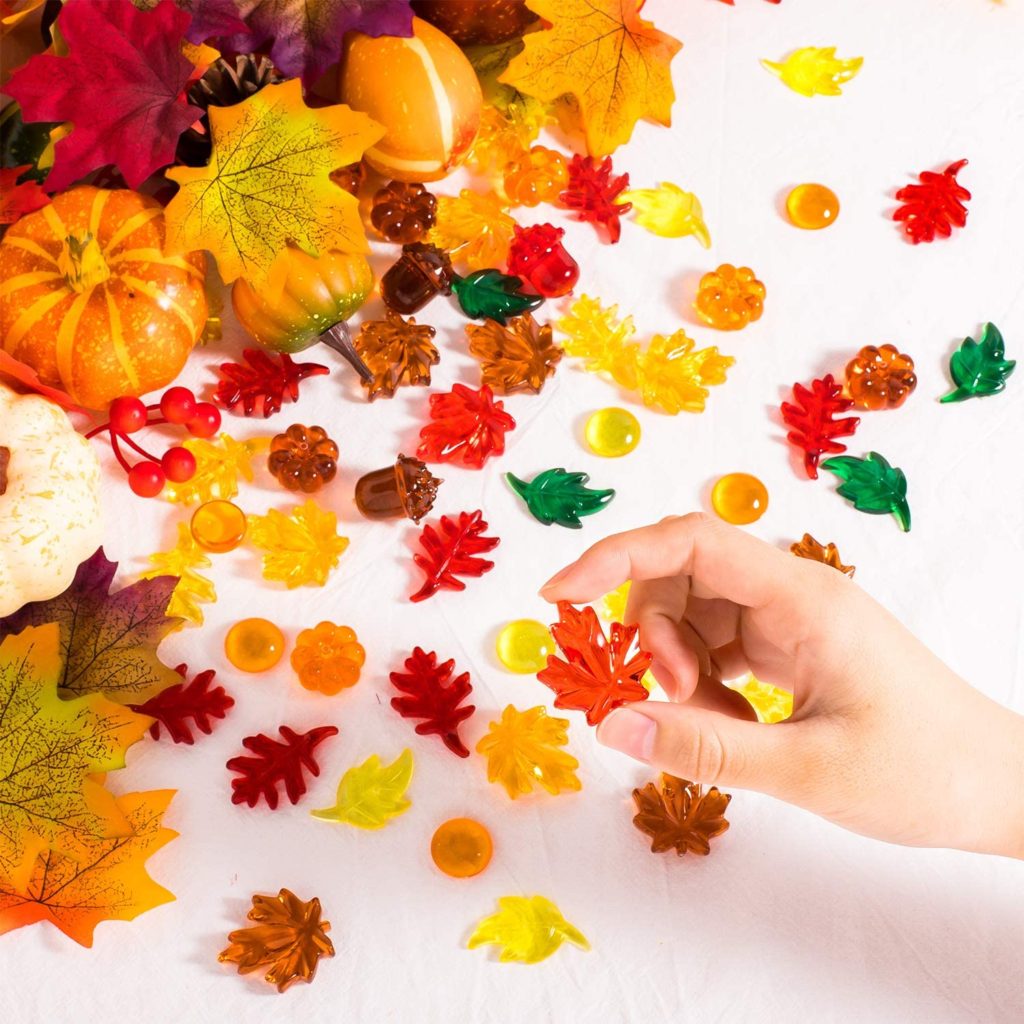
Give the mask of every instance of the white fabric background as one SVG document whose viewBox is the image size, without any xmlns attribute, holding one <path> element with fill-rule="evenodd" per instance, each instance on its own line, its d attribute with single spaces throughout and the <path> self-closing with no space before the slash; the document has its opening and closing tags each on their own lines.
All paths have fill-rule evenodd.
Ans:
<svg viewBox="0 0 1024 1024">
<path fill-rule="evenodd" d="M 650 0 L 644 13 L 687 43 L 673 67 L 678 98 L 672 130 L 643 125 L 615 160 L 639 188 L 672 179 L 701 196 L 715 245 L 708 254 L 691 239 L 663 241 L 626 222 L 620 246 L 599 245 L 589 225 L 568 225 L 567 245 L 583 266 L 581 289 L 634 314 L 642 337 L 680 326 L 738 358 L 727 385 L 714 391 L 705 415 L 668 418 L 639 409 L 644 442 L 627 460 L 601 461 L 581 445 L 585 414 L 625 399 L 567 359 L 541 396 L 506 401 L 518 424 L 506 455 L 479 473 L 447 468 L 438 512 L 482 509 L 501 541 L 495 570 L 466 591 L 411 605 L 413 525 L 362 521 L 350 500 L 355 478 L 415 446 L 428 391 L 408 388 L 391 402 L 364 403 L 346 367 L 304 385 L 302 401 L 265 424 L 226 416 L 226 427 L 240 437 L 297 422 L 325 424 L 341 446 L 341 474 L 321 498 L 337 511 L 352 545 L 326 588 L 286 592 L 261 580 L 254 550 L 215 557 L 219 603 L 207 608 L 207 624 L 169 639 L 165 660 L 214 667 L 238 704 L 213 735 L 192 748 L 141 742 L 109 784 L 118 791 L 179 787 L 167 820 L 182 836 L 150 861 L 152 873 L 179 898 L 132 923 L 101 924 L 91 951 L 42 925 L 0 940 L 0 1016 L 9 1021 L 144 1019 L 148 1021 L 731 1021 L 1014 1021 L 1024 1016 L 1024 864 L 952 852 L 899 849 L 854 836 L 768 798 L 736 791 L 729 813 L 732 826 L 708 858 L 653 856 L 631 823 L 630 790 L 650 773 L 599 746 L 575 714 L 570 749 L 581 760 L 582 793 L 512 801 L 486 782 L 483 759 L 458 760 L 390 710 L 387 673 L 417 643 L 471 671 L 478 711 L 464 732 L 472 746 L 507 702 L 526 708 L 550 696 L 533 678 L 508 675 L 494 660 L 494 635 L 507 619 L 551 615 L 535 594 L 542 580 L 602 535 L 706 505 L 710 482 L 728 470 L 753 471 L 768 483 L 772 505 L 752 531 L 782 546 L 809 530 L 858 566 L 857 579 L 981 690 L 1023 712 L 1024 371 L 995 399 L 940 407 L 950 350 L 989 318 L 1003 329 L 1012 356 L 1024 357 L 1024 71 L 1024 8 L 981 0 L 786 0 L 782 3 Z M 896 342 L 918 362 L 920 387 L 902 411 L 865 415 L 851 451 L 880 450 L 908 474 L 915 527 L 904 536 L 890 519 L 860 515 L 835 495 L 831 478 L 812 484 L 793 471 L 776 408 L 792 382 L 836 371 L 861 344 Z M 283 995 L 216 962 L 228 931 L 241 925 L 252 894 L 284 887 L 322 899 L 337 950 L 309 987 L 298 983 Z M 247 614 L 275 618 L 290 636 L 324 618 L 354 625 L 370 653 L 363 681 L 333 700 L 300 690 L 287 666 L 250 678 L 231 670 L 221 651 L 226 625 Z M 342 732 L 320 749 L 323 773 L 298 807 L 234 808 L 224 763 L 250 733 L 329 722 Z M 539 966 L 500 965 L 485 952 L 463 949 L 471 928 L 501 894 L 544 893 L 592 940 L 592 953 L 567 947 Z M 411 811 L 380 834 L 330 826 L 308 815 L 329 802 L 341 772 L 375 752 L 390 760 L 408 744 L 416 755 Z M 968 227 L 949 242 L 910 247 L 890 219 L 894 190 L 920 171 L 967 156 L 962 180 L 974 193 Z M 507 470 L 526 476 L 555 464 L 590 471 L 595 485 L 616 487 L 616 501 L 576 533 L 529 520 L 500 477 Z M 698 275 L 724 261 L 751 264 L 769 288 L 764 319 L 735 336 L 695 326 L 690 304 Z M 107 550 L 131 577 L 152 551 L 172 544 L 182 512 L 162 502 L 135 499 L 114 473 L 107 474 Z M 757 64 L 811 43 L 867 59 L 842 99 L 801 99 Z M 465 813 L 486 822 L 496 839 L 493 866 L 474 880 L 448 880 L 431 866 L 428 839 L 441 820 Z M 844 204 L 837 225 L 821 234 L 795 231 L 779 211 L 788 188 L 804 180 L 831 184 Z M 439 299 L 420 318 L 437 326 L 443 354 L 433 384 L 478 380 L 455 310 Z M 247 512 L 291 504 L 263 471 L 238 499 Z M 212 366 L 241 343 L 232 327 L 221 345 L 196 354 L 185 380 L 207 387 Z"/>
</svg>

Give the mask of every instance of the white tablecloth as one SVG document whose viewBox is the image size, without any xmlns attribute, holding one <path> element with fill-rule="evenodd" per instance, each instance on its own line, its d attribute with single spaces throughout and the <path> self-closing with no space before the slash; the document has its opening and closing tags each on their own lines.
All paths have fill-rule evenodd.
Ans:
<svg viewBox="0 0 1024 1024">
<path fill-rule="evenodd" d="M 486 781 L 483 759 L 458 760 L 391 710 L 388 671 L 417 643 L 470 671 L 478 710 L 464 730 L 472 746 L 509 701 L 526 708 L 550 697 L 534 678 L 508 675 L 494 658 L 495 634 L 509 618 L 551 616 L 535 592 L 546 577 L 602 535 L 707 505 L 710 482 L 732 469 L 757 473 L 770 488 L 771 507 L 752 532 L 783 546 L 807 531 L 838 544 L 863 586 L 891 608 L 961 674 L 996 699 L 1024 712 L 1023 372 L 995 399 L 940 407 L 950 351 L 988 319 L 1002 327 L 1012 357 L 1024 357 L 1024 8 L 1019 0 L 785 0 L 781 3 L 649 0 L 644 13 L 687 44 L 673 66 L 677 98 L 671 130 L 643 124 L 614 160 L 638 188 L 669 179 L 700 195 L 715 244 L 655 238 L 627 222 L 619 246 L 599 244 L 590 226 L 567 224 L 567 244 L 583 268 L 580 289 L 635 315 L 641 338 L 680 327 L 738 359 L 704 415 L 665 417 L 636 407 L 645 431 L 639 450 L 620 462 L 598 459 L 581 444 L 581 426 L 590 410 L 631 400 L 566 360 L 541 395 L 506 400 L 518 423 L 505 456 L 478 472 L 447 468 L 438 511 L 482 510 L 501 541 L 494 571 L 465 590 L 411 605 L 413 524 L 365 522 L 350 500 L 357 477 L 414 448 L 427 405 L 425 388 L 367 405 L 345 366 L 303 385 L 303 399 L 267 423 L 225 416 L 226 428 L 241 437 L 298 422 L 324 424 L 341 445 L 341 475 L 320 497 L 338 514 L 352 544 L 326 588 L 288 592 L 262 581 L 254 549 L 217 557 L 212 574 L 219 596 L 204 625 L 168 639 L 164 660 L 214 668 L 238 702 L 228 718 L 192 748 L 142 741 L 109 784 L 118 791 L 178 787 L 167 821 L 182 836 L 150 860 L 152 874 L 178 898 L 132 923 L 102 924 L 89 951 L 42 925 L 0 939 L 0 1018 L 10 1021 L 278 1021 L 631 1021 L 1020 1021 L 1024 1015 L 1024 864 L 954 852 L 900 849 L 859 838 L 768 798 L 736 791 L 728 830 L 707 858 L 652 855 L 631 822 L 630 791 L 651 773 L 598 745 L 576 715 L 570 745 L 581 764 L 582 792 L 512 801 Z M 812 483 L 795 473 L 776 410 L 794 381 L 837 372 L 861 345 L 887 341 L 914 355 L 921 383 L 902 411 L 864 415 L 851 451 L 879 450 L 907 472 L 915 526 L 904 536 L 890 518 L 860 515 L 835 494 L 831 478 Z M 227 931 L 242 925 L 251 894 L 284 887 L 322 899 L 338 955 L 284 995 L 217 962 Z M 324 618 L 354 625 L 369 654 L 364 679 L 333 700 L 299 689 L 288 666 L 251 678 L 230 669 L 221 648 L 226 625 L 246 614 L 276 619 L 290 636 Z M 302 803 L 273 811 L 232 806 L 225 762 L 251 733 L 330 722 L 341 734 L 321 747 L 322 774 Z M 503 894 L 548 895 L 593 943 L 589 954 L 568 946 L 540 966 L 505 965 L 464 945 L 473 925 Z M 375 752 L 390 760 L 408 745 L 417 758 L 409 812 L 379 834 L 312 820 L 308 810 L 330 803 L 340 773 Z M 967 229 L 933 245 L 909 246 L 890 217 L 894 191 L 920 170 L 969 157 L 961 179 L 974 194 Z M 618 490 L 614 503 L 577 533 L 533 522 L 501 479 L 564 465 Z M 106 475 L 107 550 L 130 579 L 150 552 L 171 545 L 184 512 L 161 501 L 138 500 L 113 472 Z M 698 275 L 724 261 L 752 265 L 769 288 L 764 319 L 735 336 L 699 326 L 690 308 Z M 866 62 L 841 99 L 798 97 L 758 66 L 803 45 L 834 45 Z M 492 867 L 474 880 L 449 880 L 433 868 L 427 847 L 436 824 L 456 814 L 480 818 L 496 840 Z M 842 197 L 839 223 L 820 234 L 794 230 L 781 212 L 786 191 L 801 181 L 824 181 Z M 432 384 L 478 383 L 457 312 L 441 299 L 423 311 L 444 351 Z M 184 380 L 208 388 L 214 364 L 240 349 L 241 333 L 229 323 L 224 341 L 196 354 Z M 292 504 L 262 470 L 237 500 L 249 513 Z"/>
</svg>

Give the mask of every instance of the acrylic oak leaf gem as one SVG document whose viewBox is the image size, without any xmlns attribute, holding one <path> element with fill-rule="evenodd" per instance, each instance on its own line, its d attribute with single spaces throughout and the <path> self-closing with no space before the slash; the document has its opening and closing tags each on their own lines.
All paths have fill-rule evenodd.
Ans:
<svg viewBox="0 0 1024 1024">
<path fill-rule="evenodd" d="M 408 810 L 412 803 L 405 796 L 413 774 L 413 753 L 407 749 L 390 765 L 383 765 L 378 754 L 371 755 L 365 762 L 346 771 L 338 785 L 336 803 L 333 807 L 312 811 L 312 816 L 319 819 L 349 824 L 363 829 L 374 830 L 383 828 L 393 819 Z"/>
<path fill-rule="evenodd" d="M 477 744 L 476 751 L 487 759 L 488 782 L 502 784 L 511 799 L 531 793 L 538 784 L 554 796 L 563 791 L 579 791 L 582 785 L 576 774 L 578 760 L 560 748 L 567 745 L 568 720 L 550 717 L 542 705 L 521 712 L 510 704 L 503 710 L 500 720 L 490 722 L 488 732 Z"/>
<path fill-rule="evenodd" d="M 243 353 L 244 363 L 226 362 L 221 364 L 219 370 L 221 377 L 215 392 L 215 400 L 222 406 L 247 416 L 259 415 L 265 418 L 279 411 L 285 401 L 296 402 L 299 396 L 299 383 L 308 377 L 329 374 L 327 366 L 309 362 L 295 363 L 287 353 L 277 353 L 273 356 L 262 349 L 244 349 Z"/>
<path fill-rule="evenodd" d="M 559 622 L 551 625 L 551 632 L 564 658 L 549 654 L 547 666 L 536 677 L 555 692 L 554 706 L 561 709 L 585 711 L 588 724 L 596 727 L 613 709 L 628 703 L 646 700 L 650 694 L 641 681 L 652 662 L 651 654 L 633 646 L 638 627 L 613 622 L 607 637 L 592 607 L 578 609 L 567 602 L 558 602 Z"/>
<path fill-rule="evenodd" d="M 295 980 L 312 981 L 321 957 L 334 957 L 334 947 L 326 933 L 330 930 L 330 923 L 322 919 L 322 911 L 319 898 L 303 901 L 288 889 L 282 888 L 277 896 L 252 895 L 253 906 L 247 916 L 253 925 L 231 932 L 228 936 L 229 946 L 219 954 L 219 961 L 236 964 L 240 974 L 266 969 L 265 980 L 282 992 Z"/>
<path fill-rule="evenodd" d="M 414 554 L 414 562 L 424 573 L 426 578 L 418 591 L 411 596 L 413 603 L 425 600 L 441 589 L 460 591 L 465 590 L 465 583 L 458 577 L 463 576 L 479 577 L 493 568 L 494 562 L 478 557 L 499 545 L 499 538 L 483 536 L 488 527 L 481 510 L 470 513 L 461 512 L 456 519 L 443 515 L 437 528 L 430 525 L 424 527 L 419 541 L 424 553 Z"/>
<path fill-rule="evenodd" d="M 637 189 L 624 191 L 617 197 L 616 202 L 628 203 L 632 207 L 633 218 L 638 225 L 655 235 L 674 238 L 693 235 L 704 248 L 709 248 L 711 243 L 710 235 L 703 219 L 702 207 L 697 196 L 670 182 L 663 182 L 653 189 Z"/>
<path fill-rule="evenodd" d="M 182 444 L 196 459 L 196 471 L 188 481 L 183 483 L 168 483 L 162 492 L 171 502 L 187 505 L 209 501 L 215 498 L 228 500 L 238 494 L 238 479 L 251 482 L 254 476 L 252 461 L 255 456 L 268 448 L 270 439 L 266 437 L 254 437 L 241 442 L 222 432 L 217 439 L 188 438 Z"/>
<path fill-rule="evenodd" d="M 799 557 L 818 562 L 833 568 L 852 578 L 856 571 L 855 566 L 843 564 L 838 549 L 835 544 L 830 542 L 826 545 L 822 545 L 810 533 L 805 533 L 799 542 L 794 542 L 790 548 L 791 553 Z"/>
<path fill-rule="evenodd" d="M 507 212 L 507 205 L 494 194 L 463 189 L 458 197 L 437 196 L 436 220 L 427 237 L 428 242 L 448 252 L 453 262 L 463 262 L 472 270 L 493 268 L 504 264 L 516 225 L 515 221 Z"/>
<path fill-rule="evenodd" d="M 308 789 L 303 769 L 318 777 L 320 769 L 315 756 L 316 747 L 323 741 L 339 732 L 335 726 L 316 727 L 304 733 L 298 733 L 287 726 L 279 726 L 281 741 L 275 740 L 262 733 L 242 739 L 242 744 L 253 756 L 239 755 L 230 759 L 226 764 L 229 771 L 239 773 L 232 781 L 232 803 L 255 807 L 262 797 L 272 810 L 277 808 L 279 800 L 279 786 L 283 785 L 287 798 L 295 805 Z"/>
<path fill-rule="evenodd" d="M 589 943 L 582 933 L 565 919 L 556 905 L 545 897 L 535 895 L 529 897 L 509 896 L 498 898 L 498 911 L 478 923 L 467 944 L 470 949 L 485 945 L 494 945 L 500 948 L 500 962 L 537 963 L 552 955 L 565 941 L 589 951 Z"/>
<path fill-rule="evenodd" d="M 529 295 L 522 292 L 523 282 L 520 277 L 507 275 L 496 269 L 483 269 L 471 273 L 465 277 L 455 276 L 452 281 L 452 289 L 465 316 L 474 319 L 490 319 L 504 325 L 508 318 L 532 311 L 545 302 L 542 295 Z"/>
<path fill-rule="evenodd" d="M 971 338 L 966 338 L 950 359 L 950 374 L 957 387 L 941 399 L 942 403 L 958 402 L 973 397 L 984 397 L 996 394 L 1004 390 L 1007 380 L 1015 368 L 1016 360 L 1005 360 L 1005 348 L 1002 334 L 994 324 L 986 323 L 982 330 L 980 341 L 976 342 Z"/>
<path fill-rule="evenodd" d="M 420 459 L 430 462 L 448 462 L 468 468 L 480 469 L 491 456 L 501 455 L 505 449 L 505 433 L 515 428 L 515 420 L 504 410 L 504 403 L 495 400 L 491 388 L 484 384 L 477 390 L 456 382 L 449 393 L 438 393 L 430 396 L 430 423 L 421 429 L 417 453 Z"/>
<path fill-rule="evenodd" d="M 416 647 L 404 664 L 405 672 L 390 672 L 391 683 L 404 695 L 392 698 L 391 705 L 403 718 L 423 719 L 414 729 L 418 735 L 439 735 L 447 748 L 459 757 L 469 757 L 469 752 L 458 733 L 459 725 L 473 714 L 475 706 L 462 704 L 472 691 L 468 671 L 453 677 L 454 661 L 450 659 L 439 664 L 436 653 Z"/>
<path fill-rule="evenodd" d="M 798 383 L 793 386 L 794 403 L 784 402 L 781 406 L 782 419 L 791 428 L 787 435 L 787 440 L 803 451 L 804 468 L 809 478 L 817 480 L 819 459 L 824 454 L 836 454 L 846 451 L 846 445 L 835 439 L 854 434 L 860 421 L 858 417 L 836 418 L 854 405 L 853 401 L 842 396 L 842 386 L 830 375 L 813 381 L 810 388 Z"/>
<path fill-rule="evenodd" d="M 290 242 L 311 255 L 332 250 L 368 252 L 357 200 L 330 180 L 331 171 L 360 159 L 365 149 L 382 137 L 383 129 L 368 117 L 343 105 L 309 108 L 303 102 L 300 81 L 293 79 L 278 85 L 268 85 L 238 105 L 208 109 L 214 148 L 207 168 L 175 167 L 167 175 L 181 187 L 166 209 L 168 248 L 184 251 L 207 249 L 215 256 L 221 278 L 228 283 L 243 275 L 254 285 L 264 285 L 276 257 Z"/>
<path fill-rule="evenodd" d="M 216 671 L 208 669 L 196 674 L 189 683 L 181 682 L 169 687 L 142 704 L 129 705 L 131 710 L 154 719 L 148 731 L 154 740 L 160 740 L 163 727 L 174 743 L 193 745 L 194 739 L 193 726 L 205 735 L 211 734 L 214 720 L 222 720 L 236 701 L 220 686 L 212 686 Z M 179 664 L 175 670 L 184 680 L 188 674 L 187 664 Z"/>
<path fill-rule="evenodd" d="M 439 363 L 439 353 L 433 341 L 436 331 L 434 327 L 417 323 L 413 317 L 406 319 L 389 309 L 384 320 L 364 320 L 354 340 L 356 350 L 372 374 L 372 379 L 361 381 L 371 401 L 378 397 L 392 397 L 400 385 L 429 385 L 431 378 L 430 367 Z"/>
<path fill-rule="evenodd" d="M 248 520 L 248 537 L 251 543 L 265 551 L 262 559 L 264 579 L 284 582 L 289 589 L 305 585 L 322 587 L 349 543 L 348 538 L 338 535 L 336 514 L 321 507 L 311 498 L 302 505 L 294 507 L 287 515 L 276 509 L 270 509 L 265 516 L 252 515 Z"/>
<path fill-rule="evenodd" d="M 774 74 L 792 90 L 806 97 L 812 97 L 816 95 L 841 96 L 841 86 L 857 75 L 864 62 L 862 57 L 844 59 L 836 57 L 836 47 L 820 47 L 808 46 L 794 51 L 781 64 L 764 59 L 760 62 L 764 68 Z"/>
<path fill-rule="evenodd" d="M 0 225 L 10 225 L 15 223 L 23 216 L 48 204 L 51 200 L 35 180 L 29 179 L 19 184 L 18 179 L 27 171 L 33 170 L 31 163 L 18 166 L 0 169 Z"/>
<path fill-rule="evenodd" d="M 555 524 L 577 530 L 583 526 L 580 517 L 594 514 L 602 510 L 613 498 L 616 492 L 612 489 L 595 489 L 587 487 L 589 475 L 582 472 L 569 472 L 562 468 L 554 468 L 542 472 L 527 483 L 510 473 L 505 476 L 513 491 L 525 502 L 531 515 L 545 526 Z"/>
<path fill-rule="evenodd" d="M 954 227 L 965 228 L 968 212 L 964 204 L 971 199 L 971 193 L 957 181 L 957 174 L 969 162 L 964 159 L 951 164 L 941 173 L 926 171 L 918 175 L 919 183 L 905 186 L 897 191 L 895 198 L 903 204 L 892 214 L 895 221 L 903 223 L 903 232 L 913 244 L 934 242 L 936 236 L 949 237 Z"/>
<path fill-rule="evenodd" d="M 61 661 L 57 683 L 61 696 L 67 698 L 100 692 L 113 701 L 125 703 L 147 698 L 179 680 L 173 669 L 159 661 L 156 650 L 163 639 L 181 623 L 167 613 L 178 579 L 165 575 L 112 590 L 117 564 L 105 557 L 102 547 L 78 567 L 73 581 L 63 593 L 46 601 L 31 602 L 12 615 L 0 620 L 0 639 L 29 627 L 57 623 L 59 627 L 59 650 Z"/>
<path fill-rule="evenodd" d="M 712 787 L 705 793 L 699 784 L 679 779 L 666 773 L 662 777 L 661 790 L 652 782 L 632 792 L 638 813 L 633 818 L 634 825 L 652 839 L 651 852 L 659 853 L 674 849 L 680 857 L 689 852 L 707 856 L 710 852 L 710 840 L 724 833 L 730 825 L 723 815 L 732 797 Z"/>
<path fill-rule="evenodd" d="M 893 514 L 902 530 L 908 532 L 911 526 L 911 512 L 906 498 L 907 480 L 902 470 L 891 466 L 883 456 L 876 452 L 869 452 L 864 459 L 850 456 L 839 456 L 831 458 L 822 464 L 822 468 L 833 473 L 843 481 L 837 489 L 838 493 L 852 503 L 857 510 L 871 514 Z"/>
<path fill-rule="evenodd" d="M 208 603 L 216 601 L 216 592 L 213 582 L 196 570 L 212 567 L 212 561 L 196 542 L 187 523 L 178 523 L 178 542 L 169 551 L 152 554 L 148 559 L 154 567 L 143 574 L 143 579 L 177 577 L 177 582 L 167 608 L 167 614 L 200 625 L 204 622 L 204 615 L 199 603 Z"/>
<path fill-rule="evenodd" d="M 470 324 L 466 326 L 470 354 L 480 361 L 482 382 L 500 394 L 509 394 L 521 391 L 539 393 L 548 377 L 553 376 L 563 351 L 553 343 L 551 325 L 540 325 L 528 313 L 511 318 L 504 326 L 493 320 L 485 320 L 483 324 Z"/>
<path fill-rule="evenodd" d="M 523 36 L 524 50 L 513 58 L 500 80 L 541 101 L 552 102 L 569 93 L 577 100 L 589 154 L 605 156 L 630 139 L 635 123 L 644 117 L 669 126 L 674 93 L 668 65 L 683 44 L 639 16 L 637 0 L 532 0 L 529 8 L 551 26 L 545 30 Z"/>
<path fill-rule="evenodd" d="M 26 886 L 18 888 L 0 871 L 0 933 L 47 920 L 82 946 L 92 947 L 95 925 L 108 920 L 131 920 L 153 908 L 174 900 L 174 895 L 151 879 L 146 869 L 146 859 L 178 835 L 161 824 L 162 816 L 175 791 L 164 790 L 127 794 L 117 798 L 117 806 L 130 831 L 123 835 L 104 837 L 78 835 L 67 838 L 59 852 L 51 848 L 37 855 Z"/>
</svg>

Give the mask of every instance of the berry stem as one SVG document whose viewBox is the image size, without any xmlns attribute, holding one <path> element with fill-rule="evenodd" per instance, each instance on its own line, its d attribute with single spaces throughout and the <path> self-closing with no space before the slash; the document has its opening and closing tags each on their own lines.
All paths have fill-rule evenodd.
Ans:
<svg viewBox="0 0 1024 1024">
<path fill-rule="evenodd" d="M 111 431 L 111 437 L 112 445 L 115 439 L 122 440 L 134 450 L 148 461 L 155 462 L 160 462 L 157 458 L 148 452 L 135 442 L 128 436 Z"/>
<path fill-rule="evenodd" d="M 119 441 L 119 435 L 111 430 L 110 439 L 111 449 L 122 468 L 127 474 L 132 468 L 120 450 Z"/>
</svg>

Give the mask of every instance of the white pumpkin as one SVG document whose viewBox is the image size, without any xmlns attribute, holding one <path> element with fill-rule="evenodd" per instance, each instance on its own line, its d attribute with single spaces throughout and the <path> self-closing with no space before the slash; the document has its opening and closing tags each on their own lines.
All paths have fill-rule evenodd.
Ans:
<svg viewBox="0 0 1024 1024">
<path fill-rule="evenodd" d="M 0 382 L 0 616 L 10 615 L 28 602 L 48 599 L 61 593 L 72 582 L 77 566 L 99 548 L 102 538 L 99 492 L 100 467 L 90 443 L 77 433 L 62 408 L 39 395 L 20 395 Z"/>
</svg>

